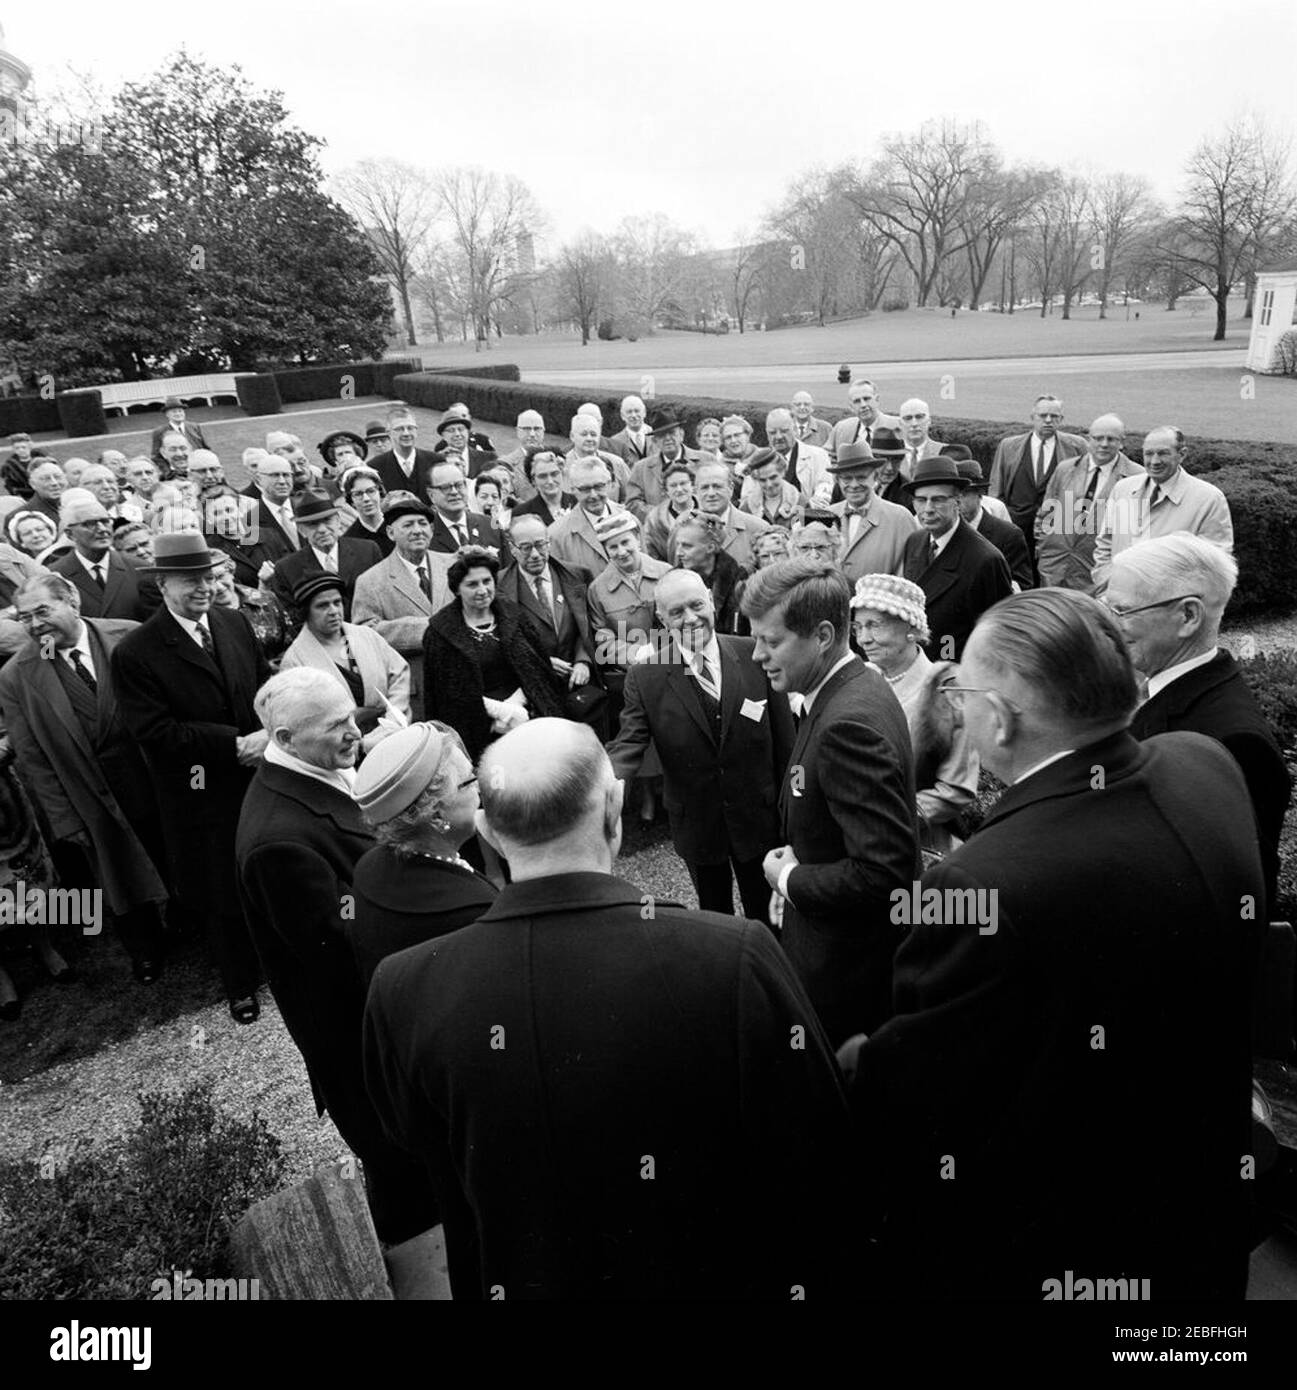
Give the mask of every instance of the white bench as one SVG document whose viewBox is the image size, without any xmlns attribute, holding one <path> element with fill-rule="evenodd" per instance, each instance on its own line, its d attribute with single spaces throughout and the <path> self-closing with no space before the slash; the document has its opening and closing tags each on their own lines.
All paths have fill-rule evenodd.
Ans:
<svg viewBox="0 0 1297 1390">
<path fill-rule="evenodd" d="M 217 397 L 237 398 L 237 379 L 255 374 L 226 372 L 159 380 L 113 383 L 97 387 L 105 412 L 116 410 L 125 415 L 129 406 L 165 403 L 167 398 L 176 397 L 184 400 L 201 399 L 211 406 Z"/>
</svg>

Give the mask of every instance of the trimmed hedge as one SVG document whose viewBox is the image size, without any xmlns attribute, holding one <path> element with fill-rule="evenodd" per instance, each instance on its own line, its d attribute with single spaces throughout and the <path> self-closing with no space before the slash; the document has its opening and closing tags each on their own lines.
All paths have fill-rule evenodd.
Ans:
<svg viewBox="0 0 1297 1390">
<path fill-rule="evenodd" d="M 57 431 L 61 426 L 57 402 L 36 395 L 0 398 L 0 439 L 12 434 L 22 432 L 33 434 Z"/>
<path fill-rule="evenodd" d="M 479 379 L 517 382 L 521 380 L 520 370 L 516 364 L 482 364 L 484 365 L 458 368 L 429 369 L 428 375 L 456 375 Z"/>
<path fill-rule="evenodd" d="M 239 376 L 236 381 L 239 406 L 250 416 L 275 414 L 281 411 L 281 398 L 276 379 L 272 373 Z"/>
<path fill-rule="evenodd" d="M 1194 439 L 1191 444 L 1190 472 L 1207 475 L 1226 494 L 1231 510 L 1241 578 L 1229 611 L 1232 617 L 1291 610 L 1297 595 L 1297 445 Z M 465 402 L 475 418 L 509 424 L 527 407 L 541 412 L 549 433 L 565 437 L 578 407 L 587 400 L 599 406 L 608 422 L 617 420 L 622 395 L 533 383 L 477 379 L 462 375 L 420 373 L 397 377 L 394 384 L 403 401 L 441 411 L 456 400 Z M 765 445 L 764 421 L 772 403 L 707 397 L 655 396 L 652 405 L 673 410 L 691 442 L 697 425 L 703 418 L 740 414 L 752 422 L 754 442 Z M 964 443 L 988 470 L 999 442 L 1005 435 L 1027 430 L 1030 426 L 942 417 L 934 419 L 933 435 L 947 443 Z M 846 416 L 845 409 L 816 411 L 831 423 Z M 1143 452 L 1135 445 L 1127 453 L 1138 462 Z"/>
<path fill-rule="evenodd" d="M 100 395 L 95 388 L 65 392 L 57 397 L 58 412 L 61 424 L 69 438 L 101 436 L 108 434 L 107 420 Z"/>
<path fill-rule="evenodd" d="M 411 359 L 395 359 L 381 362 L 370 361 L 277 369 L 269 373 L 275 379 L 282 403 L 296 403 L 334 398 L 343 399 L 375 395 L 392 396 L 391 382 L 396 375 L 411 371 L 417 364 Z"/>
</svg>

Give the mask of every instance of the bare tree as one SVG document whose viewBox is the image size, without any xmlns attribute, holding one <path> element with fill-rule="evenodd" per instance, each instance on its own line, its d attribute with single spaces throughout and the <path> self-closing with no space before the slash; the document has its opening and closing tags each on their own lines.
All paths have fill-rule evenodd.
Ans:
<svg viewBox="0 0 1297 1390">
<path fill-rule="evenodd" d="M 1024 227 L 1030 211 L 1044 195 L 1055 176 L 1051 171 L 1023 168 L 1004 169 L 996 156 L 988 159 L 971 176 L 959 216 L 959 222 L 968 268 L 969 305 L 975 309 L 980 303 L 987 278 L 1008 238 Z"/>
<path fill-rule="evenodd" d="M 1097 254 L 1093 249 L 1093 227 L 1092 205 L 1089 184 L 1083 177 L 1072 175 L 1060 180 L 1047 196 L 1056 205 L 1058 234 L 1057 281 L 1063 297 L 1062 319 L 1070 321 L 1072 304 L 1096 268 Z"/>
<path fill-rule="evenodd" d="M 624 218 L 611 242 L 617 265 L 617 303 L 631 335 L 651 332 L 658 319 L 669 313 L 686 316 L 693 297 L 699 247 L 696 237 L 673 224 L 663 213 L 648 218 L 632 217 Z"/>
<path fill-rule="evenodd" d="M 830 313 L 846 298 L 846 288 L 856 274 L 856 244 L 861 216 L 843 193 L 844 175 L 819 169 L 808 171 L 790 185 L 783 200 L 767 219 L 767 230 L 783 245 L 777 255 L 790 268 L 803 292 L 797 298 L 822 327 Z"/>
<path fill-rule="evenodd" d="M 368 234 L 379 259 L 398 296 L 409 346 L 416 346 L 417 340 L 411 302 L 411 285 L 417 273 L 416 265 L 437 211 L 437 199 L 426 175 L 417 168 L 392 159 L 364 160 L 334 178 L 332 192 Z"/>
<path fill-rule="evenodd" d="M 542 223 L 542 215 L 530 191 L 519 179 L 476 168 L 456 168 L 444 171 L 435 180 L 455 282 L 454 294 L 463 322 L 472 329 L 477 347 L 487 340 L 501 306 L 513 303 L 535 270 L 527 264 L 521 248 Z"/>
<path fill-rule="evenodd" d="M 1100 263 L 1097 271 L 1100 319 L 1106 319 L 1110 291 L 1113 283 L 1121 283 L 1122 266 L 1141 229 L 1148 226 L 1157 210 L 1145 177 L 1120 172 L 1095 179 L 1092 184 L 1092 216 L 1097 256 Z"/>
<path fill-rule="evenodd" d="M 1216 304 L 1215 342 L 1226 338 L 1229 294 L 1236 284 L 1254 270 L 1268 238 L 1292 216 L 1296 200 L 1286 145 L 1270 135 L 1260 121 L 1252 118 L 1233 121 L 1218 135 L 1202 140 L 1186 167 L 1187 180 L 1177 219 L 1183 242 L 1175 260 L 1184 278 L 1207 289 Z"/>
<path fill-rule="evenodd" d="M 611 293 L 612 257 L 605 239 L 593 233 L 586 233 L 577 240 L 560 248 L 554 269 L 556 302 L 559 312 L 575 320 L 580 327 L 583 346 L 588 345 L 601 305 L 605 303 Z"/>
<path fill-rule="evenodd" d="M 756 238 L 746 230 L 741 230 L 738 235 L 728 276 L 730 305 L 740 334 L 744 333 L 750 303 L 766 270 L 771 249 L 769 241 Z"/>
</svg>

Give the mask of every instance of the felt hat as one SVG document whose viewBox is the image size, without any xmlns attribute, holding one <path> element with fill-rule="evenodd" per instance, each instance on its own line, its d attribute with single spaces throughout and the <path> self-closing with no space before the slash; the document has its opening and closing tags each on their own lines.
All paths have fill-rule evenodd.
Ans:
<svg viewBox="0 0 1297 1390">
<path fill-rule="evenodd" d="M 921 487 L 939 484 L 950 484 L 962 491 L 970 485 L 968 478 L 962 476 L 954 459 L 938 455 L 919 461 L 913 477 L 903 484 L 903 490 L 910 493 Z"/>
<path fill-rule="evenodd" d="M 830 463 L 828 471 L 835 474 L 851 471 L 856 471 L 878 467 L 881 461 L 869 444 L 862 440 L 842 444 L 838 447 L 836 460 Z"/>
<path fill-rule="evenodd" d="M 154 539 L 154 563 L 146 567 L 147 572 L 161 574 L 188 574 L 205 573 L 225 563 L 226 557 L 223 553 L 210 551 L 202 534 L 187 532 L 157 534 Z"/>
</svg>

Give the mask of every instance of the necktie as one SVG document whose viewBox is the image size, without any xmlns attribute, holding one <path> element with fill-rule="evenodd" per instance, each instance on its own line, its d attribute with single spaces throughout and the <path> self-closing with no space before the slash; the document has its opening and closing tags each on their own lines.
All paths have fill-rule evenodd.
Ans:
<svg viewBox="0 0 1297 1390">
<path fill-rule="evenodd" d="M 299 542 L 295 521 L 290 508 L 286 502 L 279 509 L 279 518 L 281 527 L 295 547 Z"/>
<path fill-rule="evenodd" d="M 94 579 L 98 587 L 102 590 L 106 587 L 106 577 L 104 571 L 104 562 L 100 561 L 92 566 Z"/>
<path fill-rule="evenodd" d="M 935 538 L 929 536 L 929 564 L 934 563 L 938 556 L 938 544 Z"/>
<path fill-rule="evenodd" d="M 431 602 L 432 597 L 431 582 L 426 560 L 420 564 L 417 573 L 417 578 L 419 586 L 425 598 Z"/>
<path fill-rule="evenodd" d="M 1150 508 L 1155 507 L 1162 497 L 1162 493 L 1159 485 L 1155 482 L 1151 490 L 1150 503 Z"/>
<path fill-rule="evenodd" d="M 201 623 L 197 624 L 197 634 L 204 651 L 210 656 L 214 656 L 214 648 L 211 635 L 206 626 Z"/>
<path fill-rule="evenodd" d="M 534 580 L 534 592 L 543 612 L 553 621 L 554 615 L 548 577 L 543 573 Z"/>
<path fill-rule="evenodd" d="M 1047 445 L 1042 441 L 1038 446 L 1035 481 L 1038 488 L 1045 480 L 1048 465 L 1047 456 Z"/>
<path fill-rule="evenodd" d="M 1095 498 L 1099 481 L 1100 473 L 1100 468 L 1096 465 L 1092 468 L 1084 498 L 1087 502 L 1091 501 Z"/>
<path fill-rule="evenodd" d="M 703 690 L 715 700 L 719 702 L 720 694 L 719 688 L 715 681 L 711 665 L 708 661 L 705 653 L 699 653 L 696 658 L 695 673 L 699 683 Z"/>
<path fill-rule="evenodd" d="M 91 691 L 97 691 L 97 681 L 88 667 L 84 663 L 83 653 L 77 648 L 72 648 L 69 654 L 69 659 L 76 674 Z"/>
<path fill-rule="evenodd" d="M 338 573 L 337 558 L 337 552 L 335 551 L 321 552 L 322 559 L 321 562 L 324 570 L 333 573 Z"/>
</svg>

